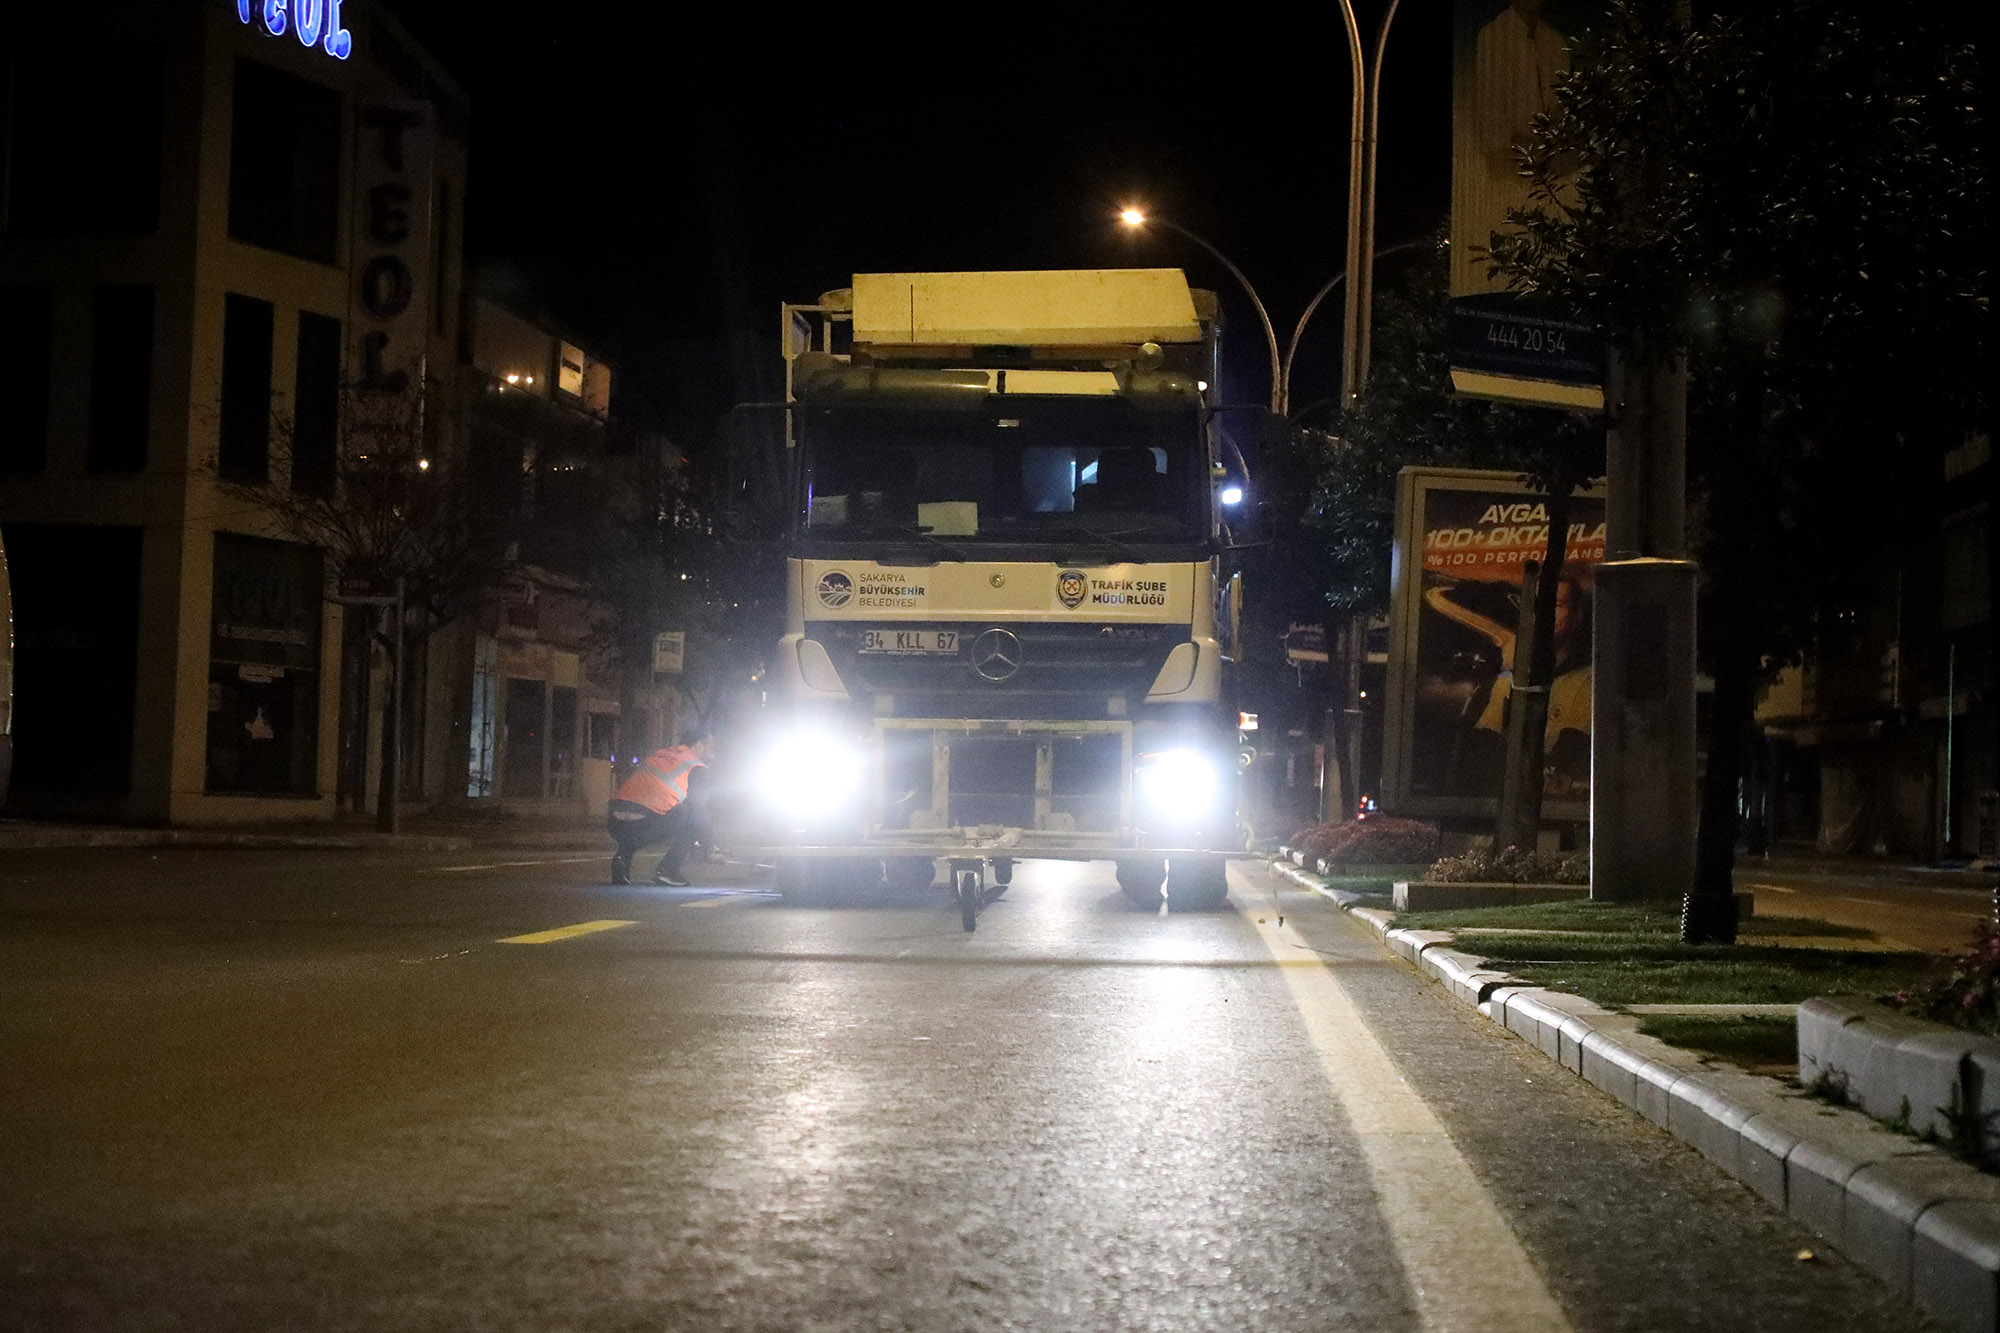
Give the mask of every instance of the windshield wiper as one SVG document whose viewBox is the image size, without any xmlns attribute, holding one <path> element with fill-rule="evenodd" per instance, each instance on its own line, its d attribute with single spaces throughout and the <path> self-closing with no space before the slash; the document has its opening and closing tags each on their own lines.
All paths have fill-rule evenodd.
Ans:
<svg viewBox="0 0 2000 1333">
<path fill-rule="evenodd" d="M 1051 535 L 1061 540 L 1090 542 L 1109 548 L 1130 561 L 1138 561 L 1141 552 L 1125 538 L 1147 535 L 1146 530 L 1103 531 L 1080 524 L 1063 524 L 1045 530 Z M 1069 560 L 1062 563 L 1076 563 Z"/>
<path fill-rule="evenodd" d="M 894 536 L 907 537 L 935 547 L 960 560 L 969 560 L 973 558 L 964 548 L 935 535 L 931 529 L 920 525 L 883 522 L 844 525 L 839 531 L 822 534 L 829 540 Z"/>
</svg>

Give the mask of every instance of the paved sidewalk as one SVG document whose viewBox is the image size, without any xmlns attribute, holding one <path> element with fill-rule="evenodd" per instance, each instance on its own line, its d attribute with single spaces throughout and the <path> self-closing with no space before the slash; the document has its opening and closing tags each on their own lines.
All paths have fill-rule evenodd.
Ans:
<svg viewBox="0 0 2000 1333">
<path fill-rule="evenodd" d="M 1438 980 L 1457 999 L 1521 1037 L 1558 1063 L 1675 1135 L 1878 1277 L 1954 1327 L 1986 1333 L 2000 1325 L 2000 1181 L 1924 1143 L 1890 1132 L 1859 1111 L 1819 1103 L 1774 1078 L 1735 1070 L 1637 1032 L 1637 1014 L 1613 1011 L 1574 995 L 1523 984 L 1487 960 L 1453 950 L 1450 932 L 1396 928 L 1392 914 L 1330 890 L 1283 859 L 1272 861 L 1273 872 L 1342 906 L 1381 935 L 1385 946 Z"/>
</svg>

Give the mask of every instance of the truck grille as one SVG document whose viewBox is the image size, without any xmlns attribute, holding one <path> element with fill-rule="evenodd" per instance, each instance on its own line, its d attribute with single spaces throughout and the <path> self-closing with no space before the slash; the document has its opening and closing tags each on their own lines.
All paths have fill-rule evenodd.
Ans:
<svg viewBox="0 0 2000 1333">
<path fill-rule="evenodd" d="M 940 700 L 967 695 L 993 704 L 931 713 L 944 716 L 1029 715 L 1005 702 L 1033 700 L 1037 710 L 1054 707 L 1056 716 L 1103 716 L 1102 701 L 1111 694 L 1144 696 L 1175 645 L 1189 640 L 1187 625 L 1136 625 L 960 622 L 834 622 L 814 625 L 809 633 L 821 642 L 849 691 L 857 696 L 896 695 L 899 714 L 911 715 L 900 703 L 906 696 Z M 866 632 L 897 630 L 958 630 L 958 652 L 939 656 L 903 656 L 861 652 Z M 974 643 L 989 628 L 1002 628 L 1018 639 L 1019 668 L 1003 681 L 984 678 L 974 669 Z M 1077 708 L 1079 701 L 1095 698 L 1095 708 Z"/>
<path fill-rule="evenodd" d="M 1121 727 L 1068 734 L 1057 726 L 1015 727 L 989 721 L 964 727 L 893 726 L 882 729 L 881 827 L 886 831 L 911 831 L 991 825 L 1049 832 L 1116 832 L 1124 821 L 1125 770 L 1129 760 L 1129 731 Z"/>
</svg>

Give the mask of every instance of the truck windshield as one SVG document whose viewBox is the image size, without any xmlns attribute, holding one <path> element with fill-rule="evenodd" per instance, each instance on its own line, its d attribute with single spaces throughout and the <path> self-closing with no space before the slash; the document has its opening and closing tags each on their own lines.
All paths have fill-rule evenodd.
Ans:
<svg viewBox="0 0 2000 1333">
<path fill-rule="evenodd" d="M 1202 462 L 1199 415 L 1194 409 L 1135 408 L 1122 398 L 995 397 L 979 410 L 843 405 L 800 413 L 804 525 L 816 538 L 945 538 L 953 543 L 1061 541 L 1097 534 L 1125 542 L 1194 540 L 1202 535 L 1208 480 Z"/>
</svg>

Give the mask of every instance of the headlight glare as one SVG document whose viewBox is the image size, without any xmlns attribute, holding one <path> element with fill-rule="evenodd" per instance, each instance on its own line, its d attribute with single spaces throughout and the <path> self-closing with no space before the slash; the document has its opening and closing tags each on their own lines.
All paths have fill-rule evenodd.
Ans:
<svg viewBox="0 0 2000 1333">
<path fill-rule="evenodd" d="M 1141 757 L 1136 781 L 1147 806 L 1156 814 L 1170 820 L 1191 820 L 1206 817 L 1215 811 L 1221 792 L 1221 783 L 1216 767 L 1207 755 L 1198 750 L 1182 748 Z"/>
<path fill-rule="evenodd" d="M 758 787 L 764 800 L 790 816 L 806 818 L 827 814 L 852 800 L 864 786 L 868 759 L 864 748 L 842 737 L 827 732 L 801 732 L 779 738 L 766 753 L 758 769 Z"/>
</svg>

